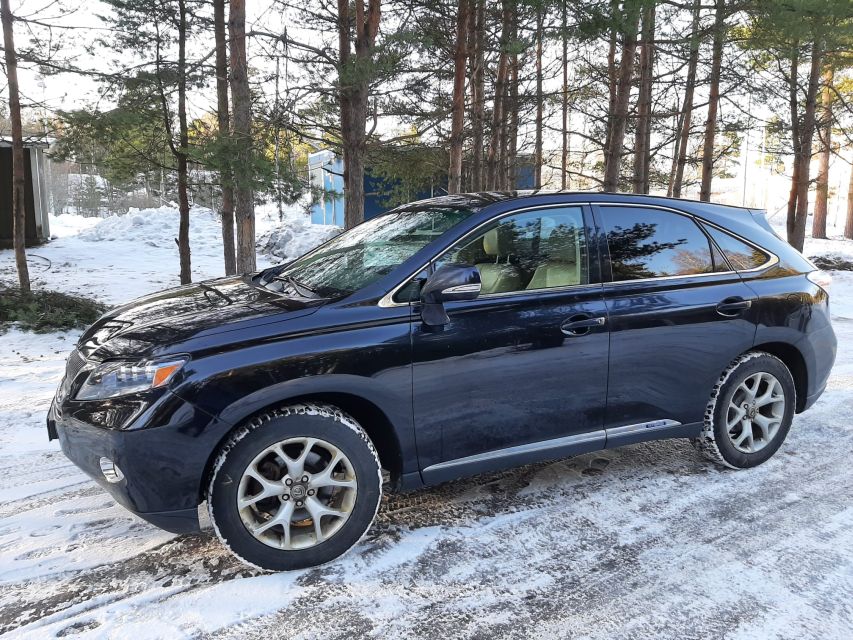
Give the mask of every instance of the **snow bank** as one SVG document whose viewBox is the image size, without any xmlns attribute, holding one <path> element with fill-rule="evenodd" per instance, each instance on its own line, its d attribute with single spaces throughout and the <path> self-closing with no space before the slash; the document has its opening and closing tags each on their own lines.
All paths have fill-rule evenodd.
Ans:
<svg viewBox="0 0 853 640">
<path fill-rule="evenodd" d="M 80 232 L 79 237 L 87 241 L 128 241 L 142 243 L 152 246 L 164 246 L 173 244 L 178 235 L 179 213 L 177 207 L 167 206 L 154 208 L 140 209 L 131 208 L 127 214 L 110 216 L 101 220 L 95 225 Z M 217 215 L 206 207 L 193 207 L 190 212 L 190 239 L 191 249 L 196 245 L 221 244 L 221 225 Z"/>
<path fill-rule="evenodd" d="M 306 253 L 315 247 L 338 235 L 342 231 L 339 227 L 310 224 L 297 219 L 287 219 L 277 227 L 272 228 L 259 237 L 257 244 L 259 251 L 285 261 L 294 259 Z"/>
<path fill-rule="evenodd" d="M 98 224 L 101 218 L 97 217 L 86 217 L 79 215 L 68 213 L 57 215 L 50 215 L 49 220 L 51 239 L 62 238 L 77 235 L 84 231 L 89 229 Z"/>
<path fill-rule="evenodd" d="M 260 253 L 266 255 L 274 262 L 293 260 L 342 232 L 339 227 L 313 224 L 306 210 L 306 202 L 284 206 L 280 216 L 275 203 L 266 203 L 256 207 L 256 220 L 257 248 Z"/>
<path fill-rule="evenodd" d="M 88 241 L 127 241 L 161 247 L 172 245 L 178 235 L 179 213 L 174 206 L 162 206 L 157 208 L 141 209 L 131 209 L 126 215 L 113 215 L 103 219 L 82 218 L 68 214 L 56 218 L 63 218 L 66 225 L 62 231 L 77 229 L 81 239 Z M 291 260 L 305 253 L 341 232 L 338 227 L 311 224 L 307 216 L 296 207 L 285 209 L 282 221 L 265 209 L 258 213 L 256 221 L 258 250 L 276 260 Z M 221 247 L 221 223 L 218 215 L 208 208 L 194 206 L 190 212 L 190 242 L 193 253 L 201 247 L 209 248 L 213 245 Z M 79 222 L 81 220 L 95 220 L 95 224 Z"/>
</svg>

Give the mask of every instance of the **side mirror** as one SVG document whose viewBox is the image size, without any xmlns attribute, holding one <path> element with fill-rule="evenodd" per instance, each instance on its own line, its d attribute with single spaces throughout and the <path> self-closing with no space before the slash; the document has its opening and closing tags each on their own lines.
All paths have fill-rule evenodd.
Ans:
<svg viewBox="0 0 853 640">
<path fill-rule="evenodd" d="M 432 326 L 441 326 L 449 323 L 449 318 L 444 307 L 444 302 L 454 301 L 473 300 L 479 295 L 481 287 L 481 279 L 479 271 L 474 266 L 455 264 L 449 264 L 439 268 L 428 278 L 421 289 L 422 319 L 425 324 Z"/>
</svg>

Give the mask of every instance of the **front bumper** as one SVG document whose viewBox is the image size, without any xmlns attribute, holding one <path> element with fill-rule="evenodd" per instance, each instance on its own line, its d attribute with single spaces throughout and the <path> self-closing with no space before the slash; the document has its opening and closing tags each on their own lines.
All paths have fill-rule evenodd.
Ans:
<svg viewBox="0 0 853 640">
<path fill-rule="evenodd" d="M 63 453 L 76 465 L 99 484 L 120 504 L 135 514 L 163 529 L 178 533 L 197 531 L 199 527 L 197 508 L 200 503 L 209 455 L 228 430 L 227 426 L 170 393 L 161 401 L 157 411 L 151 412 L 153 423 L 148 427 L 129 429 L 111 429 L 88 424 L 70 415 L 54 402 L 51 406 L 47 420 L 48 434 L 58 437 Z M 100 468 L 100 457 L 107 457 L 121 469 L 125 477 L 117 483 L 107 482 Z"/>
</svg>

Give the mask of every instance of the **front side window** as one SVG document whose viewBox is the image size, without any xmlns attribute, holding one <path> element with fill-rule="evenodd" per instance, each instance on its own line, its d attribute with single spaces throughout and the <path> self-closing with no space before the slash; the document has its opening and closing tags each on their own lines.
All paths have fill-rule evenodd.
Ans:
<svg viewBox="0 0 853 640">
<path fill-rule="evenodd" d="M 351 294 L 386 275 L 433 240 L 472 214 L 473 210 L 465 208 L 418 207 L 401 209 L 379 216 L 343 233 L 324 245 L 282 268 L 272 268 L 270 275 L 262 276 L 266 286 L 291 291 L 304 297 L 338 298 Z"/>
<path fill-rule="evenodd" d="M 747 270 L 759 267 L 768 262 L 769 256 L 758 248 L 751 246 L 729 234 L 707 225 L 704 227 L 728 259 L 732 266 L 736 270 Z"/>
<path fill-rule="evenodd" d="M 437 266 L 452 263 L 475 265 L 480 272 L 482 282 L 481 295 L 587 284 L 588 280 L 588 258 L 582 211 L 581 207 L 566 207 L 527 212 L 503 218 L 474 237 L 466 239 L 449 251 L 437 262 Z"/>
<path fill-rule="evenodd" d="M 694 221 L 687 217 L 672 212 L 636 207 L 601 207 L 600 211 L 609 249 L 613 282 L 662 277 L 681 276 L 714 272 L 727 269 L 719 256 L 715 256 L 708 238 Z"/>
</svg>

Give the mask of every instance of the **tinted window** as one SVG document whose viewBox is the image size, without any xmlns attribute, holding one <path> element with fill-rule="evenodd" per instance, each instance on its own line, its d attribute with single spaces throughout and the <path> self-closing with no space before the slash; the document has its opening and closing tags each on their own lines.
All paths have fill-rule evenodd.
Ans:
<svg viewBox="0 0 853 640">
<path fill-rule="evenodd" d="M 608 244 L 614 281 L 708 273 L 716 270 L 710 243 L 698 225 L 688 217 L 665 211 L 632 207 L 601 207 L 601 213 Z"/>
<path fill-rule="evenodd" d="M 759 267 L 764 264 L 769 260 L 769 256 L 759 249 L 755 248 L 728 234 L 713 227 L 706 225 L 705 228 L 723 252 L 735 270 L 745 270 Z"/>
<path fill-rule="evenodd" d="M 466 239 L 443 256 L 437 264 L 457 263 L 475 265 L 480 270 L 483 294 L 579 285 L 588 283 L 587 250 L 581 207 L 567 207 L 528 212 L 507 217 L 478 234 L 472 239 Z"/>
</svg>

